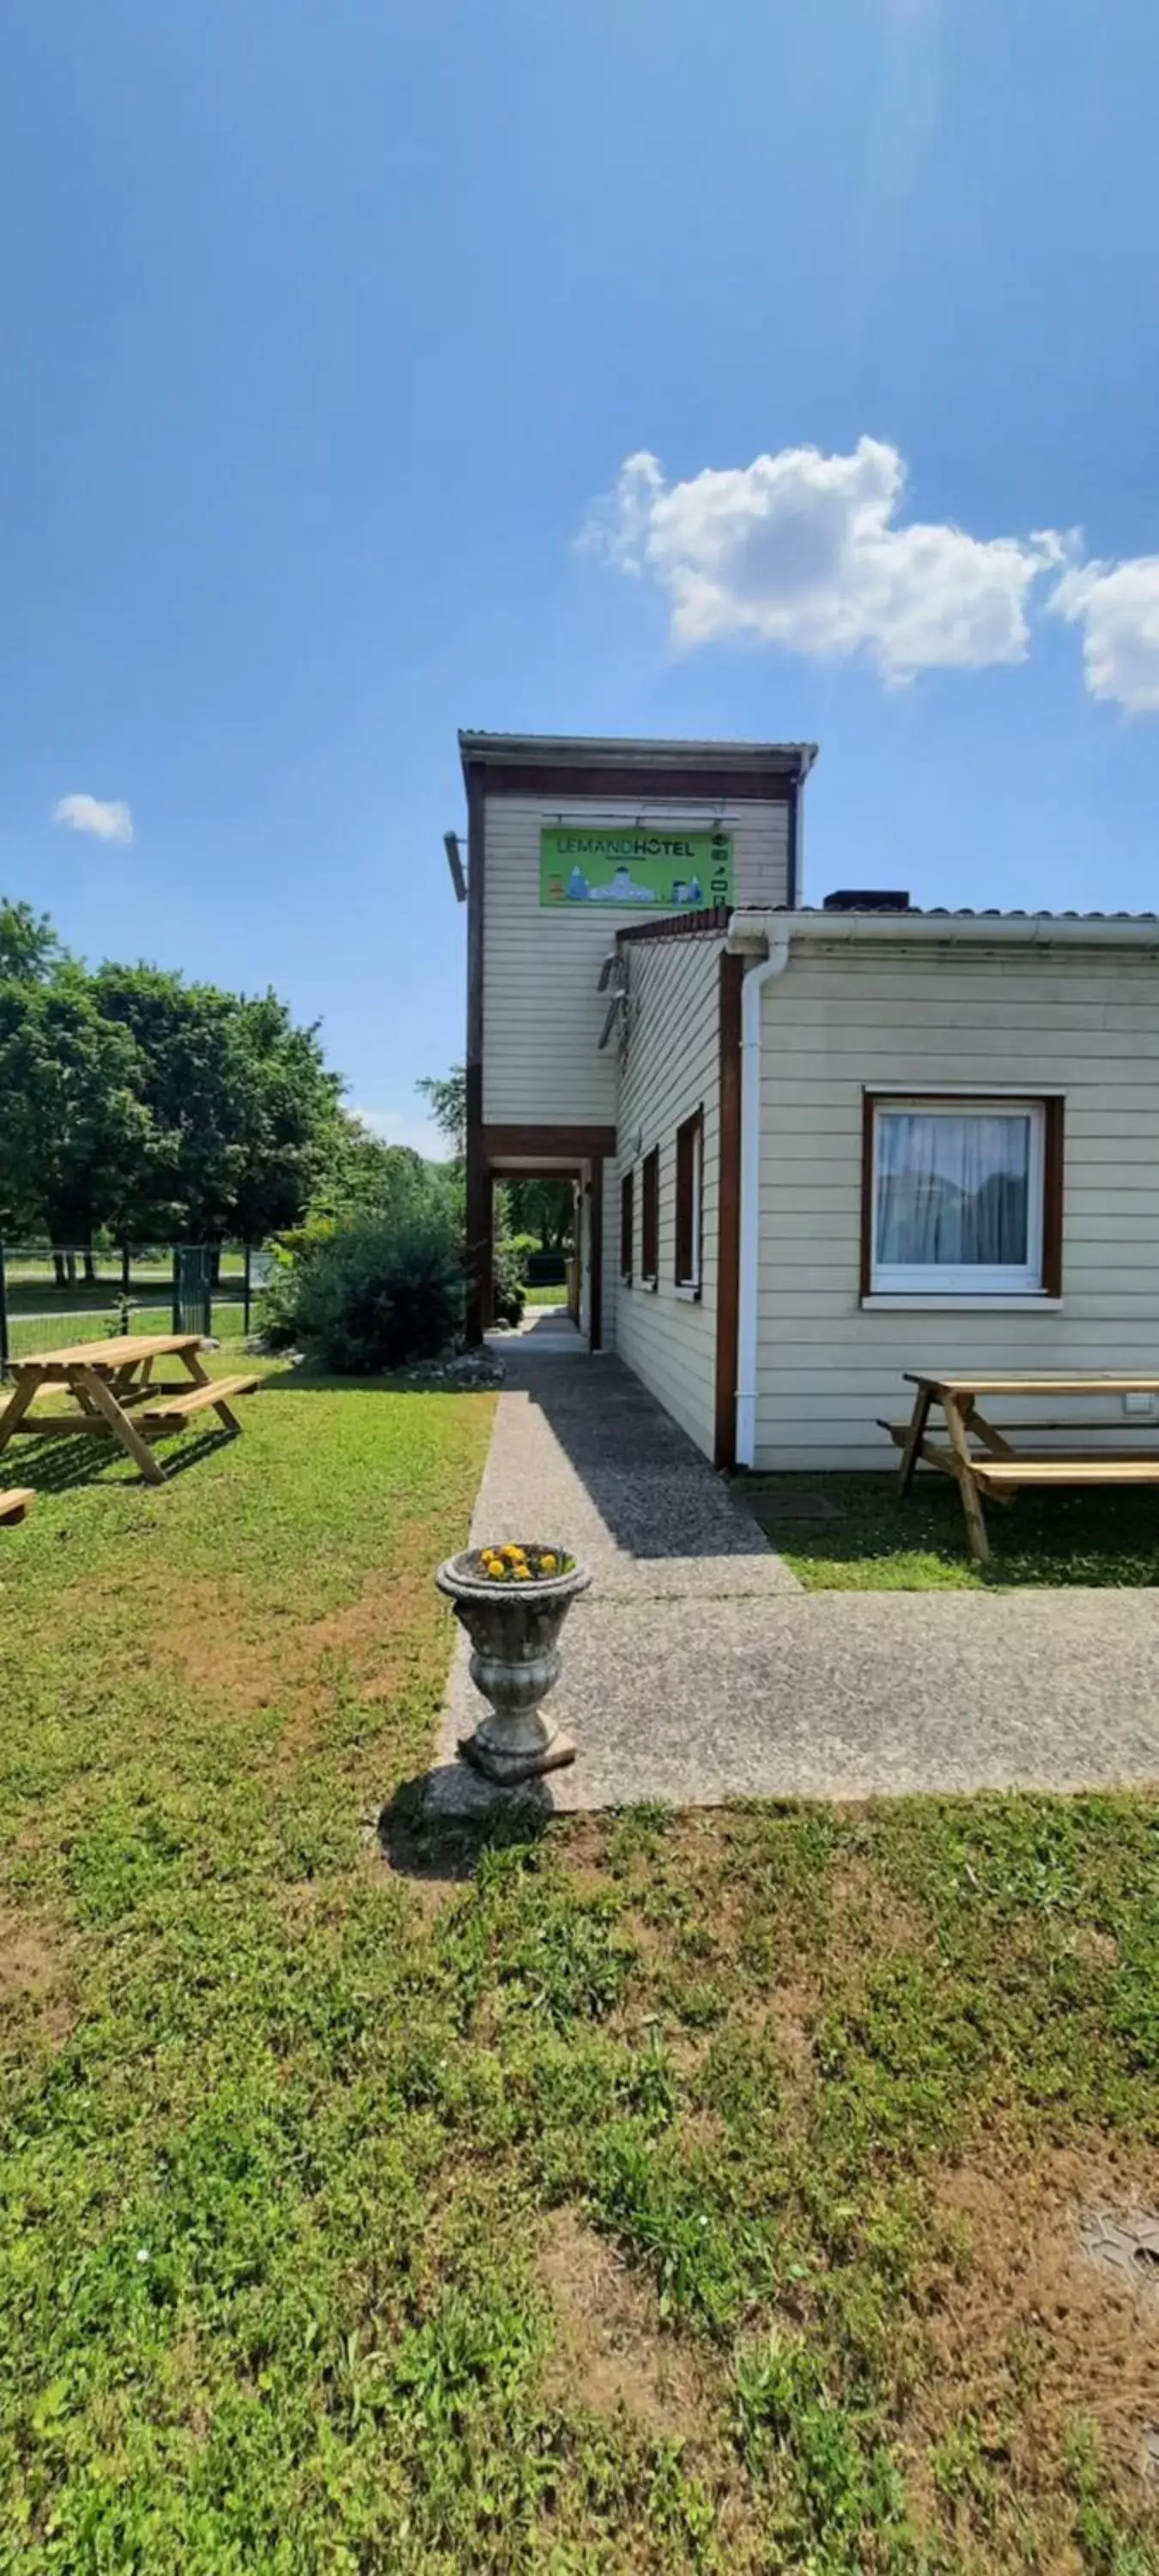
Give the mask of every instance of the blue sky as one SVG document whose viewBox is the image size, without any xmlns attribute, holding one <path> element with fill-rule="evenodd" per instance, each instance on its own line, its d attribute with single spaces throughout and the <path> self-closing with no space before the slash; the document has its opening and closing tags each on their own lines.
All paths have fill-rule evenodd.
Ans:
<svg viewBox="0 0 1159 2576">
<path fill-rule="evenodd" d="M 907 884 L 926 903 L 1159 907 L 1159 336 L 1158 16 L 1134 0 L 795 0 L 334 0 L 58 1 L 7 15 L 0 86 L 3 394 L 0 398 L 0 887 L 46 908 L 86 954 L 143 955 L 249 989 L 271 982 L 324 1031 L 354 1101 L 403 1134 L 421 1117 L 412 1084 L 461 1054 L 463 924 L 445 875 L 440 833 L 462 819 L 455 727 L 817 738 L 806 842 L 810 894 L 844 883 Z"/>
</svg>

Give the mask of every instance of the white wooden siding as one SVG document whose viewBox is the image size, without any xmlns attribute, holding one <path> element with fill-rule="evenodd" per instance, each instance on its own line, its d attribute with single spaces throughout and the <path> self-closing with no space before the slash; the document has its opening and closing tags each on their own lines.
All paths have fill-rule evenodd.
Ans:
<svg viewBox="0 0 1159 2576">
<path fill-rule="evenodd" d="M 538 798 L 488 798 L 485 811 L 483 1114 L 486 1123 L 611 1123 L 615 1115 L 616 1055 L 614 1044 L 598 1052 L 608 997 L 597 990 L 600 965 L 620 929 L 635 921 L 655 918 L 655 912 L 603 907 L 541 908 L 539 901 L 540 831 L 559 817 Z M 787 901 L 788 805 L 740 800 L 727 807 L 691 800 L 641 806 L 639 799 L 568 800 L 566 818 L 634 822 L 643 810 L 650 821 L 703 830 L 716 822 L 733 837 L 738 904 L 770 908 Z"/>
<path fill-rule="evenodd" d="M 903 1419 L 912 1402 L 903 1371 L 1159 1369 L 1159 974 L 1155 960 L 1123 950 L 1043 952 L 869 949 L 851 953 L 799 946 L 763 998 L 762 1123 L 757 1464 L 767 1469 L 886 1468 L 897 1459 L 876 1419 Z M 905 1088 L 916 1094 L 973 1086 L 1062 1094 L 1066 1106 L 1062 1307 L 985 1313 L 876 1310 L 860 1306 L 862 1092 Z M 1045 1420 L 1113 1418 L 1119 1408 L 1102 1398 L 1096 1404 L 1035 1406 Z M 993 1407 L 996 1419 L 1027 1415 L 1024 1403 Z"/>
<path fill-rule="evenodd" d="M 708 1456 L 714 1454 L 715 1362 L 719 1151 L 719 962 L 724 940 L 692 937 L 629 945 L 629 1017 L 617 1116 L 620 1149 L 608 1219 L 617 1353 Z M 675 1281 L 676 1132 L 698 1108 L 704 1109 L 701 1298 L 678 1295 Z M 655 1146 L 659 1151 L 657 1287 L 646 1289 L 640 1279 L 642 1160 Z M 620 1276 L 620 1177 L 630 1169 L 634 1176 L 633 1282 L 626 1288 Z"/>
</svg>

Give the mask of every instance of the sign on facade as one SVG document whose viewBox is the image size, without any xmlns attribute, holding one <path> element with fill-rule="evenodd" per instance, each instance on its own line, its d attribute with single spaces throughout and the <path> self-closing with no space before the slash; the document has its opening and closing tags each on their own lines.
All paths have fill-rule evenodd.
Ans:
<svg viewBox="0 0 1159 2576">
<path fill-rule="evenodd" d="M 646 825 L 599 829 L 567 824 L 542 828 L 540 852 L 540 906 L 565 909 L 591 904 L 639 909 L 693 910 L 735 903 L 732 837 L 721 831 L 650 830 Z"/>
</svg>

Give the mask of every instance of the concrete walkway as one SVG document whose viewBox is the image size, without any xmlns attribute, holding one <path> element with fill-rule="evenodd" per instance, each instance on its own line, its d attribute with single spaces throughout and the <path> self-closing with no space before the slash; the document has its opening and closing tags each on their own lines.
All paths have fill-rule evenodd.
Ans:
<svg viewBox="0 0 1159 2576">
<path fill-rule="evenodd" d="M 587 1358 L 567 1321 L 545 1317 L 519 1336 L 496 1337 L 507 1378 L 471 1530 L 474 1544 L 512 1532 L 558 1535 L 592 1568 L 593 1591 L 572 1610 L 564 1634 L 564 1673 L 552 1707 L 580 1748 L 576 1764 L 536 1787 L 542 1806 L 576 1810 L 650 1800 L 705 1806 L 740 1796 L 861 1797 L 872 1794 L 1026 1786 L 1065 1788 L 1159 1781 L 1159 1591 L 1043 1591 L 1011 1593 L 806 1593 L 698 1453 L 615 1358 Z M 469 1815 L 502 1798 L 453 1757 L 482 1710 L 458 1638 L 427 1811 Z"/>
</svg>

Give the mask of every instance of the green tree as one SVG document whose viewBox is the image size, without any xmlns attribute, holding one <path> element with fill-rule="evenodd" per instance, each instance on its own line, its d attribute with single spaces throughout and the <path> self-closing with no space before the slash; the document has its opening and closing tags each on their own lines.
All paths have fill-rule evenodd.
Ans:
<svg viewBox="0 0 1159 2576">
<path fill-rule="evenodd" d="M 574 1189 L 570 1181 L 540 1180 L 513 1181 L 508 1184 L 511 1230 L 516 1234 L 536 1234 L 543 1252 L 562 1252 L 571 1248 L 574 1234 Z"/>
<path fill-rule="evenodd" d="M 143 1068 L 133 1036 L 103 1017 L 79 968 L 47 985 L 8 978 L 0 984 L 0 1228 L 47 1230 L 54 1246 L 86 1246 L 101 1226 L 116 1223 L 150 1151 L 150 1119 L 141 1096 Z"/>
<path fill-rule="evenodd" d="M 422 1158 L 411 1148 L 389 1144 L 371 1131 L 360 1118 L 341 1107 L 337 1108 L 331 1133 L 324 1139 L 310 1212 L 312 1217 L 345 1218 L 360 1212 L 373 1213 L 386 1208 L 395 1193 L 400 1174 L 422 1174 Z"/>
<path fill-rule="evenodd" d="M 63 951 L 47 915 L 36 915 L 26 902 L 10 900 L 0 896 L 0 981 L 14 980 L 24 983 L 42 983 L 47 981 L 63 959 Z"/>
<path fill-rule="evenodd" d="M 426 1077 L 419 1080 L 415 1088 L 428 1100 L 433 1121 L 450 1148 L 453 1159 L 460 1164 L 466 1160 L 466 1096 L 464 1067 L 456 1066 L 444 1077 Z"/>
<path fill-rule="evenodd" d="M 218 1242 L 232 1233 L 252 1242 L 301 1222 L 331 1147 L 339 1108 L 340 1078 L 326 1069 L 316 1027 L 297 1028 L 277 995 L 243 998 L 153 967 L 105 965 L 92 980 L 93 996 L 103 1016 L 132 1037 L 142 1065 L 142 1097 L 152 1122 L 152 1149 L 141 1165 L 141 1190 L 131 1212 L 131 1228 L 142 1235 L 174 1229 L 193 1241 Z"/>
</svg>

